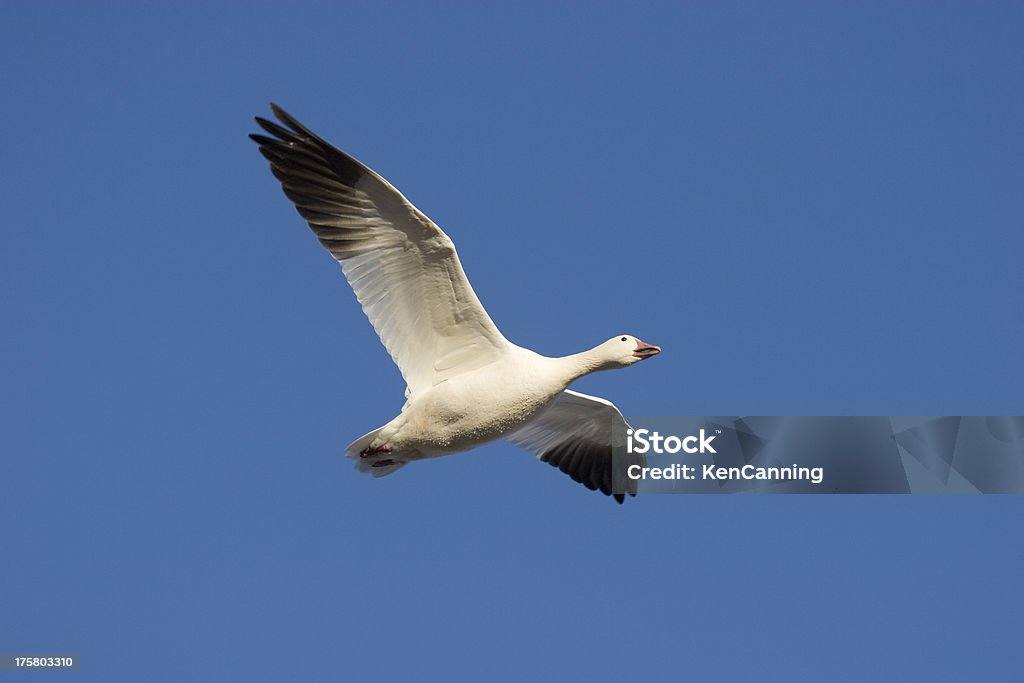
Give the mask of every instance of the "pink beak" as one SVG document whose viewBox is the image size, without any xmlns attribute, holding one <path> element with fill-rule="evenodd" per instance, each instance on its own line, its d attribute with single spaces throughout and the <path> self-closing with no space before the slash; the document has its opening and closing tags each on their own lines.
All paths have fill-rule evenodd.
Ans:
<svg viewBox="0 0 1024 683">
<path fill-rule="evenodd" d="M 660 347 L 647 344 L 637 339 L 637 346 L 633 353 L 635 357 L 643 359 L 656 355 L 661 351 Z"/>
</svg>

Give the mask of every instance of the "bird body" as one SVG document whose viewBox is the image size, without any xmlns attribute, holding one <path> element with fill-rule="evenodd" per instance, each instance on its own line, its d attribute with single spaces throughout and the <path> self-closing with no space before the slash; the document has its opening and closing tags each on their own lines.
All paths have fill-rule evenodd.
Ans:
<svg viewBox="0 0 1024 683">
<path fill-rule="evenodd" d="M 371 443 L 354 452 L 357 442 L 349 446 L 346 452 L 353 454 L 390 444 L 392 452 L 379 454 L 374 459 L 364 455 L 361 462 L 372 465 L 375 460 L 412 460 L 462 452 L 493 441 L 514 431 L 542 411 L 566 389 L 572 381 L 590 371 L 599 361 L 590 360 L 587 353 L 561 358 L 546 357 L 524 348 L 511 344 L 501 356 L 490 364 L 444 381 L 418 394 L 406 403 L 399 416 L 380 429 Z"/>
<path fill-rule="evenodd" d="M 526 349 L 512 346 L 503 354 L 490 364 L 444 381 L 410 398 L 398 416 L 381 429 L 371 448 L 390 443 L 394 451 L 415 459 L 465 451 L 497 439 L 522 425 L 544 408 L 567 387 L 572 378 L 558 359 L 546 358 Z"/>
<path fill-rule="evenodd" d="M 281 109 L 272 105 L 275 115 L 287 127 L 256 117 L 260 126 L 274 137 L 252 135 L 284 190 L 324 246 L 339 263 L 364 310 L 407 382 L 406 403 L 396 418 L 349 444 L 345 453 L 356 461 L 358 470 L 383 477 L 413 461 L 462 452 L 502 438 L 529 449 L 585 486 L 612 495 L 612 429 L 627 427 L 621 414 L 610 402 L 566 389 L 576 379 L 591 372 L 629 366 L 661 351 L 629 335 L 619 335 L 585 352 L 557 358 L 546 357 L 509 342 L 497 329 L 475 295 L 449 237 L 390 184 L 363 164 L 322 140 Z"/>
</svg>

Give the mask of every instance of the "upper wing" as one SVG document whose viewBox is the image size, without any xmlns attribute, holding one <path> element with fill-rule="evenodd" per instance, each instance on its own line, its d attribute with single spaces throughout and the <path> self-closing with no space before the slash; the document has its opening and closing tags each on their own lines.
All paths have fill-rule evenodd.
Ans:
<svg viewBox="0 0 1024 683">
<path fill-rule="evenodd" d="M 338 260 L 364 311 L 407 382 L 407 396 L 430 387 L 446 379 L 490 363 L 509 346 L 480 303 L 464 272 L 450 238 L 383 178 L 353 158 L 318 137 L 273 103 L 272 111 L 287 128 L 257 117 L 256 122 L 273 137 L 251 134 L 290 199 L 329 252 Z"/>
<path fill-rule="evenodd" d="M 504 438 L 519 446 L 535 452 L 539 459 L 554 466 L 591 490 L 599 490 L 606 495 L 613 495 L 620 504 L 624 501 L 624 494 L 612 492 L 613 460 L 613 430 L 617 425 L 624 432 L 628 425 L 616 407 L 610 401 L 565 389 L 547 409 Z M 645 464 L 643 455 L 631 455 L 640 466 Z M 635 497 L 636 489 L 634 484 L 628 492 Z"/>
</svg>

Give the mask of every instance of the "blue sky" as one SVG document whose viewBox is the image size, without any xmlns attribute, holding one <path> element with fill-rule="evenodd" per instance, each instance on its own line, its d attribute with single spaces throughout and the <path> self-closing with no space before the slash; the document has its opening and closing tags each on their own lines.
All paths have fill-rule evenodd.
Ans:
<svg viewBox="0 0 1024 683">
<path fill-rule="evenodd" d="M 404 3 L 226 4 L 5 2 L 0 7 L 4 144 L 0 448 L 0 651 L 75 652 L 83 658 L 76 680 L 738 680 L 1007 680 L 1018 677 L 1024 552 L 1018 540 L 1021 497 L 645 497 L 618 507 L 505 443 L 415 466 L 378 482 L 357 474 L 342 457 L 344 444 L 396 414 L 404 385 L 340 274 L 287 202 L 247 135 L 270 99 L 383 174 L 452 236 L 481 300 L 509 339 L 550 355 L 571 353 L 626 331 L 665 348 L 663 355 L 630 370 L 588 377 L 576 388 L 612 399 L 626 414 L 1021 414 L 1024 185 L 1024 6 L 1018 3 Z"/>
</svg>

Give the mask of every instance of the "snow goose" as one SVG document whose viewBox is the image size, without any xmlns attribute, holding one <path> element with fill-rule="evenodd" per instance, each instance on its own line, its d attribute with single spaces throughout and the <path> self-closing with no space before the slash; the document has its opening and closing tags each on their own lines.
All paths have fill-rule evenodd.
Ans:
<svg viewBox="0 0 1024 683">
<path fill-rule="evenodd" d="M 461 452 L 503 438 L 523 447 L 591 489 L 612 495 L 612 436 L 615 425 L 625 428 L 625 420 L 612 402 L 568 390 L 569 383 L 591 372 L 628 366 L 659 353 L 660 349 L 623 333 L 585 352 L 558 358 L 545 357 L 508 341 L 495 326 L 473 291 L 449 237 L 384 178 L 319 137 L 273 103 L 271 109 L 283 126 L 257 116 L 257 124 L 269 135 L 251 134 L 287 196 L 324 246 L 339 263 L 360 304 L 407 383 L 406 402 L 397 418 L 355 440 L 345 451 L 360 471 L 377 476 L 388 475 L 409 462 Z M 625 496 L 614 494 L 620 504 Z"/>
</svg>

